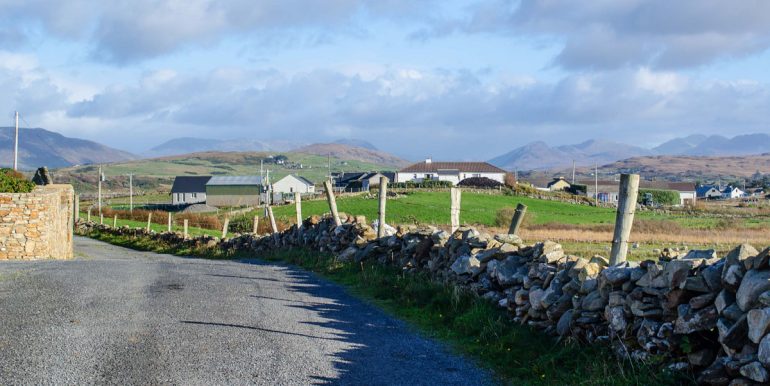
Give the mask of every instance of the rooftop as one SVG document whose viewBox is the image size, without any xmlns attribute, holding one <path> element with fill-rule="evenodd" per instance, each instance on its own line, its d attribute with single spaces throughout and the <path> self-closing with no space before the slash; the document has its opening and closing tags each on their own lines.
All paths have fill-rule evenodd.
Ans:
<svg viewBox="0 0 770 386">
<path fill-rule="evenodd" d="M 212 177 L 210 176 L 177 176 L 174 180 L 171 190 L 172 193 L 195 193 L 206 192 L 205 187 L 207 183 Z"/>
<path fill-rule="evenodd" d="M 486 162 L 422 162 L 411 165 L 399 171 L 403 173 L 438 173 L 439 171 L 454 170 L 464 173 L 506 173 L 506 171 L 490 164 Z"/>
<path fill-rule="evenodd" d="M 210 178 L 210 179 L 206 185 L 208 186 L 225 185 L 236 185 L 240 186 L 247 185 L 262 185 L 262 177 L 258 176 L 215 176 Z"/>
</svg>

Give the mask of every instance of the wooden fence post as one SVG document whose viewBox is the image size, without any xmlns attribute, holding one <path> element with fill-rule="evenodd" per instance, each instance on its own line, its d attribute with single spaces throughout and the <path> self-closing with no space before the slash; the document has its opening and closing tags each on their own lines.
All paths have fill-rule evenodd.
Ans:
<svg viewBox="0 0 770 386">
<path fill-rule="evenodd" d="M 298 235 L 301 233 L 302 223 L 303 222 L 302 213 L 301 195 L 299 192 L 295 192 L 294 196 L 295 202 L 296 216 L 296 220 Z"/>
<path fill-rule="evenodd" d="M 173 225 L 172 224 L 172 216 L 171 212 L 168 212 L 168 224 L 167 228 L 168 232 L 171 232 L 172 230 Z"/>
<path fill-rule="evenodd" d="M 117 228 L 117 221 L 118 217 L 117 214 L 115 214 L 113 220 L 113 228 Z"/>
<path fill-rule="evenodd" d="M 149 212 L 148 214 L 148 218 L 147 222 L 146 231 L 149 232 L 151 231 L 151 226 L 152 212 Z"/>
<path fill-rule="evenodd" d="M 183 235 L 184 239 L 187 239 L 188 237 L 188 219 L 184 219 L 183 222 Z"/>
<path fill-rule="evenodd" d="M 459 228 L 460 222 L 461 193 L 460 189 L 453 186 L 450 190 L 450 196 L 451 202 L 450 211 L 451 229 L 452 234 Z"/>
<path fill-rule="evenodd" d="M 92 208 L 91 210 L 90 206 L 87 212 L 87 222 L 90 222 L 91 220 L 91 212 Z"/>
<path fill-rule="evenodd" d="M 523 220 L 527 209 L 526 205 L 518 203 L 510 225 L 508 233 L 514 235 L 518 235 L 518 231 Z"/>
<path fill-rule="evenodd" d="M 610 265 L 613 266 L 625 262 L 627 254 L 629 237 L 632 227 L 635 210 L 637 205 L 637 201 L 639 184 L 639 174 L 621 174 L 619 190 L 619 197 L 610 260 Z"/>
<path fill-rule="evenodd" d="M 273 234 L 277 234 L 278 233 L 278 229 L 276 223 L 272 208 L 271 206 L 268 206 L 267 209 L 272 232 Z"/>
<path fill-rule="evenodd" d="M 385 236 L 386 205 L 387 197 L 387 190 L 388 178 L 384 176 L 380 176 L 379 196 L 378 219 L 378 224 L 377 237 L 381 238 Z"/>
<path fill-rule="evenodd" d="M 102 213 L 100 213 L 100 225 L 103 225 L 104 224 L 103 217 L 104 217 Z"/>
<path fill-rule="evenodd" d="M 228 232 L 229 222 L 229 218 L 225 218 L 222 231 L 222 239 L 226 238 Z"/>
<path fill-rule="evenodd" d="M 336 226 L 340 226 L 342 224 L 339 215 L 337 208 L 336 202 L 331 181 L 328 180 L 324 182 L 324 186 L 326 193 L 329 206 Z"/>
<path fill-rule="evenodd" d="M 253 232 L 254 234 L 258 234 L 259 218 L 259 216 L 254 216 L 253 223 Z"/>
</svg>

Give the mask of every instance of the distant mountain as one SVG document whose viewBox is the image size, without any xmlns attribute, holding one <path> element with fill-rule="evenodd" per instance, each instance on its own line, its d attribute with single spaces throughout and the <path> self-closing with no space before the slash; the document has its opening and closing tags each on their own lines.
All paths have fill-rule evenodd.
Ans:
<svg viewBox="0 0 770 386">
<path fill-rule="evenodd" d="M 541 141 L 528 144 L 503 155 L 493 158 L 489 162 L 504 169 L 511 170 L 517 169 L 522 170 L 533 170 L 556 169 L 571 166 L 573 161 L 579 166 L 586 166 L 596 164 L 600 165 L 631 157 L 647 155 L 651 155 L 653 151 L 643 148 L 610 141 L 590 140 L 574 145 L 567 145 L 552 147 Z"/>
<path fill-rule="evenodd" d="M 358 147 L 377 151 L 379 149 L 369 142 L 364 140 L 358 139 L 341 139 L 334 142 L 336 144 L 340 144 Z"/>
<path fill-rule="evenodd" d="M 719 135 L 706 136 L 700 135 L 695 135 L 682 138 L 677 138 L 667 142 L 653 149 L 657 154 L 664 155 L 683 155 L 706 156 L 731 156 L 761 154 L 770 150 L 770 135 L 766 134 L 748 134 L 744 135 L 740 135 L 730 138 Z"/>
<path fill-rule="evenodd" d="M 673 180 L 699 180 L 703 181 L 720 179 L 743 178 L 749 178 L 757 172 L 764 173 L 770 169 L 770 153 L 756 155 L 726 156 L 712 156 L 668 155 L 637 157 L 622 160 L 602 166 L 599 171 L 600 175 L 604 174 L 627 173 L 636 173 L 645 178 L 653 178 Z M 590 173 L 590 170 L 583 170 L 582 173 Z"/>
<path fill-rule="evenodd" d="M 252 151 L 287 151 L 304 144 L 288 141 L 265 141 L 249 139 L 231 139 L 227 140 L 217 139 L 211 139 L 188 137 L 182 137 L 169 140 L 154 147 L 143 154 L 150 157 L 169 156 L 201 152 L 220 151 L 235 151 L 239 152 Z"/>
<path fill-rule="evenodd" d="M 109 147 L 95 142 L 81 139 L 66 137 L 58 133 L 39 128 L 26 129 L 22 128 L 19 133 L 19 168 L 23 170 L 33 170 L 44 165 L 50 168 L 58 168 L 86 164 L 118 162 L 137 159 L 136 155 Z M 1 127 L 0 132 L 0 165 L 11 167 L 13 163 L 14 127 Z"/>
<path fill-rule="evenodd" d="M 305 146 L 291 151 L 294 153 L 300 153 L 324 156 L 330 155 L 341 160 L 353 160 L 370 163 L 399 168 L 408 165 L 408 161 L 402 159 L 382 151 L 361 147 L 337 143 L 321 143 Z"/>
</svg>

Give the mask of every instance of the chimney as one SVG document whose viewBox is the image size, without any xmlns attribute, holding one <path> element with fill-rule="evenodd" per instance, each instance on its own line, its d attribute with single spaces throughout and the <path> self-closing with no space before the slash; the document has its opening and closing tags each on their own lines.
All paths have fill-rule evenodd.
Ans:
<svg viewBox="0 0 770 386">
<path fill-rule="evenodd" d="M 425 162 L 426 164 L 430 164 L 432 163 L 432 159 L 433 158 L 430 157 L 426 158 Z"/>
</svg>

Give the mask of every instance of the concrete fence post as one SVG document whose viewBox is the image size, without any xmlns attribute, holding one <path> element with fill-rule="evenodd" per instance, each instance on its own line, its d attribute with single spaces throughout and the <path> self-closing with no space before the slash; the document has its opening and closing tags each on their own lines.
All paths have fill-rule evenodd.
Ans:
<svg viewBox="0 0 770 386">
<path fill-rule="evenodd" d="M 183 222 L 183 238 L 186 239 L 188 238 L 188 219 L 184 219 Z"/>
<path fill-rule="evenodd" d="M 170 212 L 168 212 L 168 223 L 167 228 L 168 232 L 171 232 L 173 227 L 172 217 L 172 213 Z"/>
<path fill-rule="evenodd" d="M 151 231 L 151 224 L 152 216 L 152 212 L 149 212 L 148 214 L 148 218 L 146 227 L 146 231 L 149 232 Z"/>
<path fill-rule="evenodd" d="M 342 224 L 339 215 L 337 208 L 336 201 L 334 194 L 333 189 L 331 181 L 324 181 L 324 186 L 329 206 L 336 226 L 340 226 Z"/>
<path fill-rule="evenodd" d="M 295 206 L 296 216 L 297 231 L 298 237 L 301 233 L 301 229 L 303 224 L 302 211 L 301 195 L 298 191 L 294 193 Z"/>
<path fill-rule="evenodd" d="M 384 176 L 380 176 L 379 196 L 378 219 L 378 224 L 377 237 L 381 238 L 385 236 L 386 205 L 387 197 L 387 190 L 388 178 Z"/>
<path fill-rule="evenodd" d="M 259 218 L 259 216 L 254 216 L 253 223 L 253 232 L 254 234 L 258 234 Z"/>
<path fill-rule="evenodd" d="M 221 237 L 222 239 L 226 238 L 228 232 L 229 224 L 229 218 L 225 218 L 222 231 L 222 235 Z"/>
<path fill-rule="evenodd" d="M 461 196 L 461 190 L 453 186 L 450 190 L 450 200 L 451 198 L 450 214 L 451 232 L 453 233 L 459 228 L 460 224 L 460 218 Z"/>
<path fill-rule="evenodd" d="M 116 213 L 113 218 L 113 228 L 117 228 L 117 224 L 118 216 Z"/>
<path fill-rule="evenodd" d="M 610 258 L 610 265 L 616 265 L 626 261 L 630 233 L 632 228 L 634 215 L 637 204 L 638 191 L 640 178 L 638 174 L 621 174 L 619 190 L 619 198 Z"/>
<path fill-rule="evenodd" d="M 74 199 L 74 221 L 75 223 L 79 222 L 79 215 L 80 205 L 79 200 L 80 202 L 80 196 L 79 194 L 75 194 Z"/>
<path fill-rule="evenodd" d="M 103 225 L 104 223 L 104 217 L 102 213 L 100 213 L 100 225 Z"/>
<path fill-rule="evenodd" d="M 272 234 L 277 234 L 278 230 L 277 226 L 273 212 L 272 206 L 268 206 L 267 208 L 269 221 L 271 226 Z"/>
<path fill-rule="evenodd" d="M 90 222 L 91 220 L 91 210 L 93 209 L 89 208 L 87 212 L 87 222 Z"/>
<path fill-rule="evenodd" d="M 525 204 L 518 203 L 510 225 L 508 233 L 511 234 L 518 235 L 518 231 L 520 227 L 526 213 L 527 207 Z"/>
</svg>

